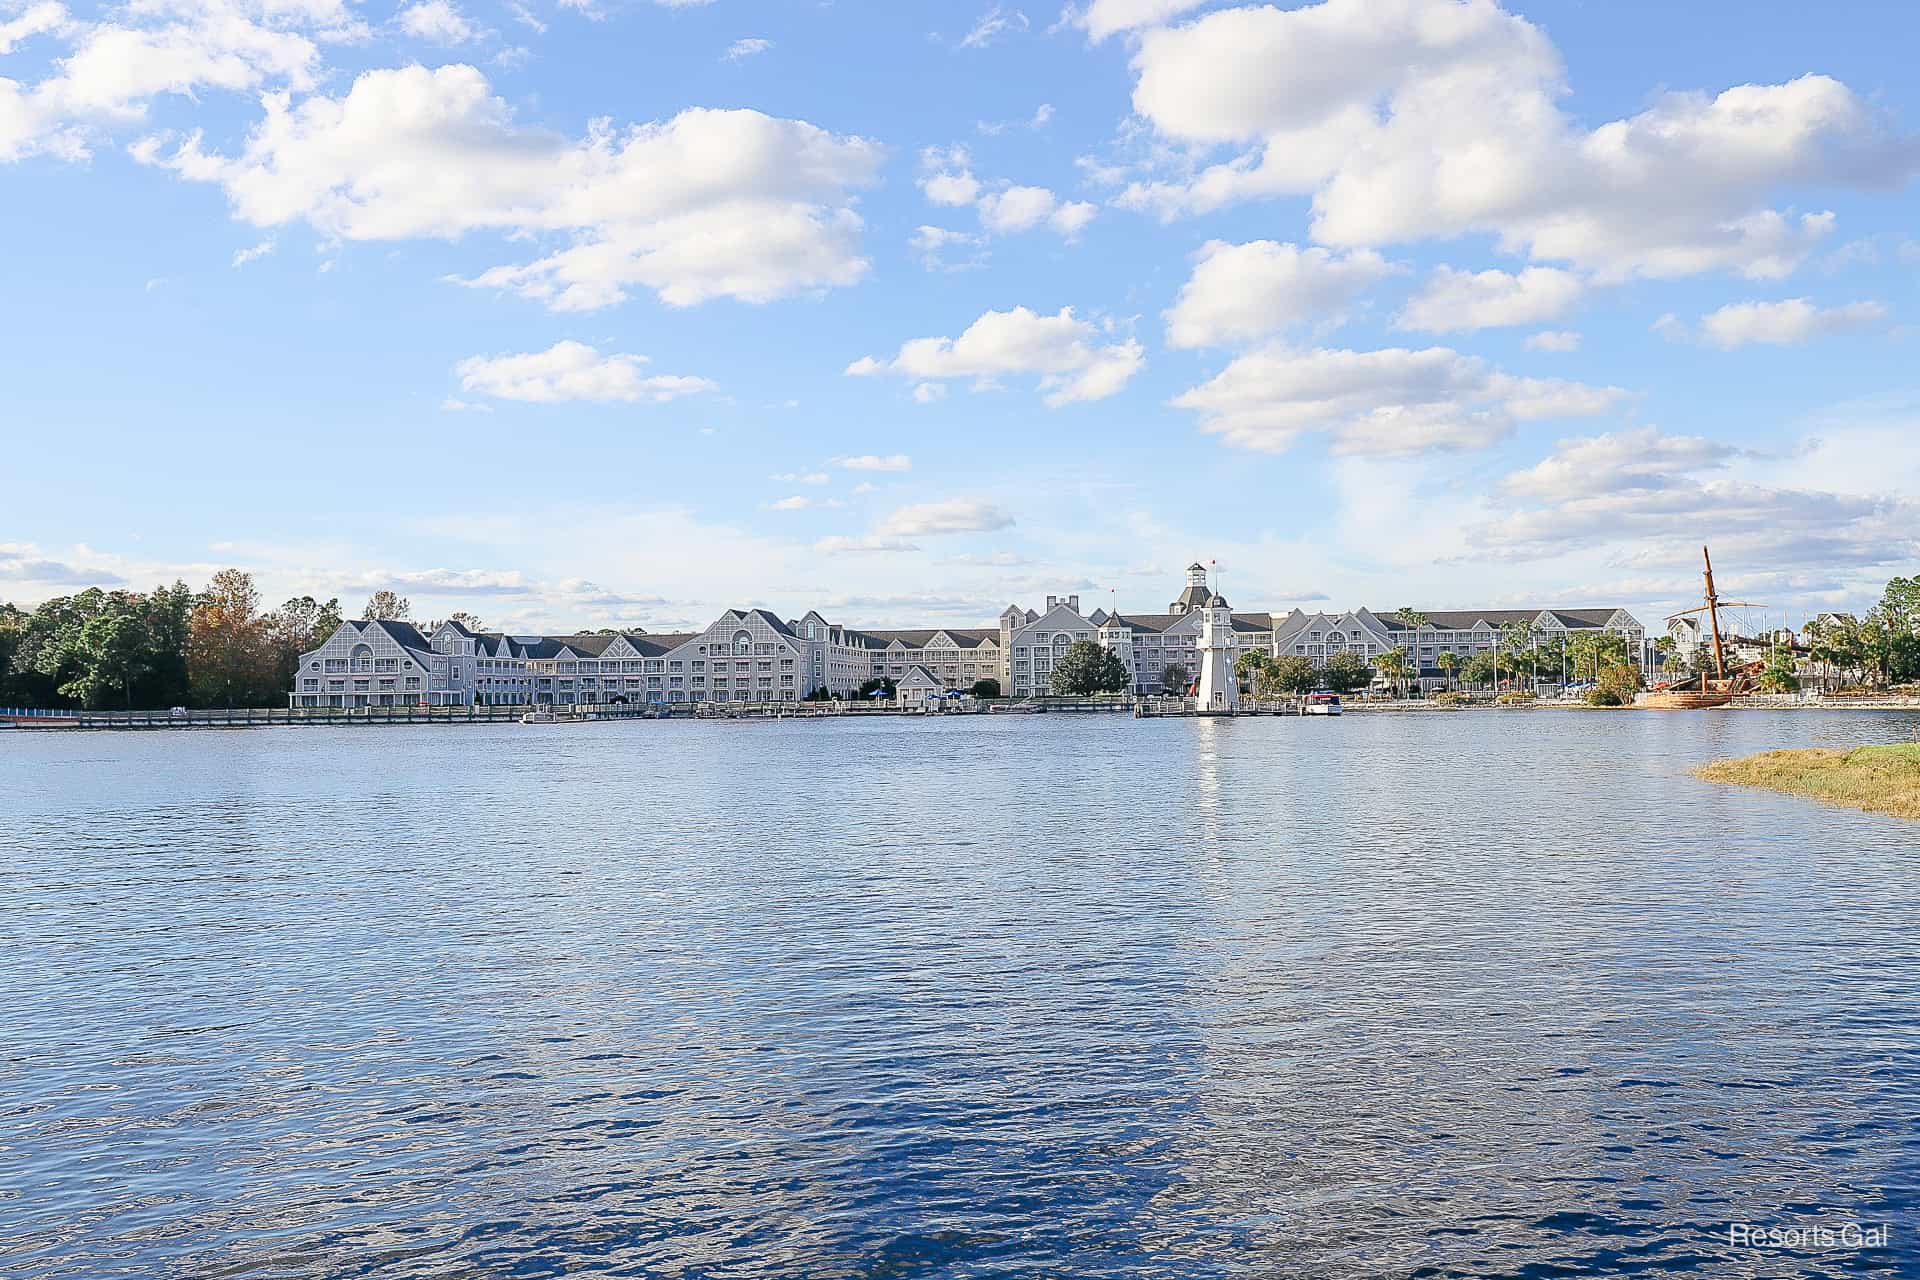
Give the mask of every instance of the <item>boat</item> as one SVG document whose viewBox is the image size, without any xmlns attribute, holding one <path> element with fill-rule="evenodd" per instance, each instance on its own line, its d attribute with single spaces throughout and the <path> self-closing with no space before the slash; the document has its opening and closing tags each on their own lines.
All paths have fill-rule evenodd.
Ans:
<svg viewBox="0 0 1920 1280">
<path fill-rule="evenodd" d="M 1719 607 L 1761 607 L 1750 602 L 1721 600 L 1716 591 L 1709 549 L 1703 546 L 1705 599 L 1702 605 L 1670 615 L 1667 619 L 1669 626 L 1681 618 L 1702 613 L 1707 614 L 1712 640 L 1714 663 L 1713 675 L 1705 672 L 1655 688 L 1636 697 L 1634 706 L 1647 709 L 1686 710 L 1714 709 L 1729 706 L 1736 696 L 1753 691 L 1759 664 L 1750 664 L 1729 674 L 1718 619 Z"/>
<path fill-rule="evenodd" d="M 558 713 L 548 710 L 529 711 L 520 718 L 520 723 L 528 725 L 578 723 L 600 719 L 598 715 L 591 713 Z"/>
<path fill-rule="evenodd" d="M 1301 714 L 1306 715 L 1329 716 L 1337 716 L 1342 714 L 1341 700 L 1338 694 L 1330 692 L 1312 692 L 1303 699 Z"/>
</svg>

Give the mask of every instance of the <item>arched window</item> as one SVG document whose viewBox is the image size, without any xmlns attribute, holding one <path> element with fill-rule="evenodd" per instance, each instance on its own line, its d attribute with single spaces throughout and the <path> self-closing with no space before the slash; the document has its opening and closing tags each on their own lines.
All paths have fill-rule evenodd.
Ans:
<svg viewBox="0 0 1920 1280">
<path fill-rule="evenodd" d="M 750 655 L 753 651 L 753 637 L 750 631 L 743 630 L 735 633 L 732 643 L 734 653 Z"/>
</svg>

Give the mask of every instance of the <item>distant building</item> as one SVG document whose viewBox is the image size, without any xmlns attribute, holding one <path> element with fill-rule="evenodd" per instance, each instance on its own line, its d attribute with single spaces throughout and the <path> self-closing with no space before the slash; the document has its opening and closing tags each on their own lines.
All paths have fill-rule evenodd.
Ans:
<svg viewBox="0 0 1920 1280">
<path fill-rule="evenodd" d="M 797 702 L 818 689 L 845 698 L 876 677 L 934 692 L 969 689 L 981 679 L 995 679 L 1008 696 L 1023 697 L 1048 693 L 1054 665 L 1076 641 L 1094 641 L 1113 651 L 1130 674 L 1134 693 L 1159 693 L 1172 681 L 1182 690 L 1202 676 L 1205 624 L 1211 614 L 1226 666 L 1248 650 L 1305 657 L 1319 666 L 1335 653 L 1350 652 L 1369 662 L 1394 647 L 1403 647 L 1425 683 L 1440 682 L 1439 655 L 1451 651 L 1462 659 L 1507 644 L 1505 628 L 1524 627 L 1533 644 L 1591 631 L 1615 631 L 1637 658 L 1649 651 L 1643 626 L 1622 608 L 1435 611 L 1418 627 L 1363 608 L 1340 613 L 1233 612 L 1212 589 L 1205 566 L 1189 565 L 1185 587 L 1163 614 L 1137 614 L 1083 609 L 1079 595 L 1047 596 L 1044 609 L 1007 607 L 992 628 L 870 629 L 834 623 L 815 610 L 790 621 L 767 609 L 728 609 L 699 633 L 655 634 L 634 630 L 547 636 L 476 632 L 454 621 L 438 625 L 429 637 L 402 621 L 348 622 L 302 659 L 289 702 L 296 707 L 323 708 Z"/>
</svg>

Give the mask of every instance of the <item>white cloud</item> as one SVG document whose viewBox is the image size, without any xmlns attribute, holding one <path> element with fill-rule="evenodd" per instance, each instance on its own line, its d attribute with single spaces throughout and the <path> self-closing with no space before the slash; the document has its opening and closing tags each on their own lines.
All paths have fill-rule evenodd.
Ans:
<svg viewBox="0 0 1920 1280">
<path fill-rule="evenodd" d="M 923 178 L 919 184 L 930 202 L 947 207 L 959 207 L 973 204 L 980 192 L 980 184 L 970 171 L 963 170 L 958 172 L 938 172 Z"/>
<path fill-rule="evenodd" d="M 441 403 L 440 408 L 442 412 L 468 412 L 489 413 L 493 412 L 493 407 L 482 402 L 473 402 L 460 399 L 456 397 L 446 397 Z"/>
<path fill-rule="evenodd" d="M 1089 42 L 1099 42 L 1112 35 L 1158 24 L 1205 4 L 1208 0 L 1089 0 L 1084 8 L 1066 15 L 1067 19 L 1087 30 Z"/>
<path fill-rule="evenodd" d="M 273 253 L 276 245 L 274 240 L 268 239 L 251 247 L 235 251 L 232 257 L 232 266 L 238 268 Z"/>
<path fill-rule="evenodd" d="M 70 18 L 64 5 L 48 0 L 27 7 L 15 17 L 0 23 L 0 55 L 11 54 L 17 46 L 38 35 L 59 30 L 67 25 Z"/>
<path fill-rule="evenodd" d="M 1880 326 L 1888 310 L 1879 302 L 1865 301 L 1827 308 L 1817 307 L 1804 297 L 1775 302 L 1751 302 L 1727 305 L 1703 317 L 1700 326 L 1702 341 L 1725 350 L 1752 343 L 1787 345 L 1801 343 L 1813 337 L 1861 331 Z"/>
<path fill-rule="evenodd" d="M 1578 332 L 1545 330 L 1529 335 L 1524 341 L 1524 347 L 1528 350 L 1558 353 L 1569 353 L 1579 350 L 1581 336 Z"/>
<path fill-rule="evenodd" d="M 1057 203 L 1053 193 L 1045 188 L 1029 186 L 1011 186 L 1003 190 L 987 194 L 979 200 L 978 207 L 982 223 L 989 231 L 1000 233 L 1020 232 L 1030 229 L 1048 217 Z"/>
<path fill-rule="evenodd" d="M 497 398 L 537 403 L 555 403 L 569 401 L 662 403 L 687 395 L 716 390 L 716 385 L 705 378 L 663 375 L 641 376 L 646 357 L 622 354 L 601 355 L 591 346 L 566 339 L 543 352 L 468 358 L 455 367 L 463 390 Z"/>
<path fill-rule="evenodd" d="M 816 486 L 829 484 L 831 478 L 826 472 L 808 472 L 806 473 L 787 473 L 777 474 L 770 477 L 774 481 L 782 483 L 795 483 Z"/>
<path fill-rule="evenodd" d="M 778 500 L 767 505 L 768 510 L 781 512 L 817 509 L 839 509 L 845 506 L 844 501 L 836 498 L 819 498 L 802 495 L 793 495 Z"/>
<path fill-rule="evenodd" d="M 1235 446 L 1269 452 L 1285 451 L 1305 432 L 1325 433 L 1335 453 L 1383 455 L 1486 448 L 1509 434 L 1520 420 L 1595 416 L 1614 406 L 1626 393 L 1567 381 L 1516 377 L 1489 368 L 1484 361 L 1441 346 L 1422 350 L 1299 350 L 1278 344 L 1239 357 L 1213 379 L 1180 395 L 1172 403 L 1202 414 L 1202 426 Z"/>
<path fill-rule="evenodd" d="M 221 183 L 240 219 L 266 228 L 304 219 L 323 234 L 349 240 L 453 239 L 482 229 L 516 236 L 563 235 L 568 246 L 528 264 L 496 267 L 465 283 L 512 290 L 561 310 L 586 310 L 619 303 L 633 286 L 651 288 L 669 305 L 684 306 L 721 296 L 760 302 L 806 290 L 853 283 L 867 272 L 851 190 L 872 181 L 883 153 L 878 144 L 751 111 L 690 109 L 665 122 L 617 130 L 603 121 L 578 142 L 517 124 L 478 69 L 452 64 L 432 71 L 419 66 L 364 73 L 343 96 L 268 97 L 267 114 L 236 158 L 207 154 L 194 135 L 165 155 L 153 139 L 135 153 L 191 179 Z"/>
<path fill-rule="evenodd" d="M 1088 202 L 1062 202 L 1051 189 L 1034 186 L 1010 185 L 980 195 L 974 203 L 982 224 L 987 231 L 998 234 L 1012 234 L 1027 231 L 1043 223 L 1065 238 L 1072 240 L 1097 216 L 1097 208 Z"/>
<path fill-rule="evenodd" d="M 429 595 L 516 596 L 536 594 L 541 588 L 519 571 L 462 570 L 436 568 L 416 571 L 392 571 L 377 569 L 341 578 L 342 585 L 360 585 L 371 590 L 390 589 Z"/>
<path fill-rule="evenodd" d="M 1339 323 L 1355 298 L 1369 286 L 1399 269 L 1371 250 L 1356 250 L 1343 253 L 1264 240 L 1237 245 L 1218 240 L 1207 243 L 1196 256 L 1195 270 L 1166 316 L 1168 344 L 1178 348 L 1201 347 L 1254 339 L 1293 328 L 1330 327 Z"/>
<path fill-rule="evenodd" d="M 836 535 L 821 538 L 813 544 L 813 550 L 823 554 L 841 554 L 875 552 L 910 552 L 919 550 L 918 545 L 899 539 L 874 536 L 860 537 Z"/>
<path fill-rule="evenodd" d="M 1172 217 L 1250 198 L 1311 195 L 1314 239 L 1330 245 L 1361 246 L 1491 232 L 1505 251 L 1567 262 L 1610 281 L 1636 275 L 1668 277 L 1719 269 L 1772 278 L 1790 271 L 1832 228 L 1831 214 L 1795 214 L 1766 207 L 1774 192 L 1790 184 L 1858 187 L 1896 185 L 1920 167 L 1920 143 L 1894 133 L 1841 82 L 1815 75 L 1778 85 L 1740 85 L 1717 95 L 1671 93 L 1640 114 L 1587 131 L 1561 111 L 1565 75 L 1558 53 L 1538 27 L 1486 0 L 1329 0 L 1302 8 L 1246 7 L 1213 11 L 1184 26 L 1146 31 L 1136 55 L 1134 105 L 1166 141 L 1192 150 L 1203 162 L 1196 171 L 1162 166 L 1128 186 L 1122 201 Z M 1226 160 L 1203 163 L 1213 148 L 1227 148 Z"/>
<path fill-rule="evenodd" d="M 44 153 L 76 161 L 88 156 L 92 130 L 103 125 L 137 124 L 145 119 L 151 100 L 164 94 L 192 98 L 207 91 L 250 92 L 272 85 L 301 90 L 311 86 L 320 70 L 318 40 L 353 38 L 365 30 L 336 0 L 281 4 L 268 0 L 145 0 L 116 13 L 112 21 L 83 24 L 70 21 L 62 7 L 37 4 L 0 28 L 6 46 L 39 34 L 54 33 L 73 42 L 69 53 L 55 62 L 56 72 L 32 85 L 0 77 L 0 163 Z"/>
<path fill-rule="evenodd" d="M 1471 543 L 1509 556 L 1552 557 L 1583 549 L 1615 547 L 1615 563 L 1638 568 L 1693 565 L 1709 530 L 1722 568 L 1740 563 L 1772 573 L 1801 568 L 1839 569 L 1904 562 L 1920 554 L 1920 505 L 1905 497 L 1860 495 L 1778 487 L 1725 473 L 1702 479 L 1702 472 L 1723 472 L 1739 458 L 1733 447 L 1697 437 L 1670 437 L 1648 427 L 1638 431 L 1560 440 L 1553 455 L 1535 466 L 1505 478 L 1500 491 L 1530 503 L 1467 529 Z"/>
<path fill-rule="evenodd" d="M 944 207 L 974 207 L 985 230 L 995 234 L 1016 234 L 1044 224 L 1071 241 L 1097 216 L 1097 207 L 1088 202 L 1065 202 L 1046 187 L 1007 183 L 985 184 L 973 174 L 969 150 L 962 146 L 923 148 L 920 157 L 922 175 L 918 184 L 929 201 Z M 922 227 L 922 232 L 939 230 Z"/>
<path fill-rule="evenodd" d="M 1723 467 L 1739 453 L 1734 447 L 1704 437 L 1667 435 L 1652 426 L 1638 429 L 1560 440 L 1555 454 L 1528 469 L 1510 474 L 1501 482 L 1505 492 L 1553 502 L 1623 490 L 1668 485 L 1674 475 Z"/>
<path fill-rule="evenodd" d="M 1004 34 L 1026 32 L 1031 24 L 1024 13 L 1018 10 L 1007 10 L 997 4 L 986 11 L 959 43 L 962 48 L 983 48 Z"/>
<path fill-rule="evenodd" d="M 1529 267 L 1514 275 L 1497 269 L 1471 273 L 1443 265 L 1434 270 L 1421 292 L 1409 300 L 1395 321 L 1398 328 L 1443 333 L 1540 323 L 1560 317 L 1580 296 L 1584 288 L 1581 278 L 1574 273 L 1550 267 Z"/>
<path fill-rule="evenodd" d="M 925 382 L 915 386 L 913 390 L 913 397 L 917 403 L 926 404 L 944 398 L 947 392 L 947 384 L 936 382 Z"/>
<path fill-rule="evenodd" d="M 1072 240 L 1097 216 L 1097 207 L 1089 202 L 1060 203 L 1048 218 L 1049 227 L 1067 239 Z"/>
<path fill-rule="evenodd" d="M 901 507 L 885 517 L 874 530 L 881 540 L 973 532 L 992 532 L 1015 524 L 1013 517 L 1001 507 L 982 501 L 967 499 L 950 499 Z"/>
<path fill-rule="evenodd" d="M 442 45 L 454 45 L 471 42 L 480 38 L 482 34 L 450 0 L 419 0 L 399 12 L 396 20 L 401 30 L 408 35 Z"/>
<path fill-rule="evenodd" d="M 0 543 L 0 580 L 49 586 L 112 586 L 121 584 L 124 580 L 122 576 L 99 568 L 47 558 L 37 545 L 30 543 Z"/>
<path fill-rule="evenodd" d="M 766 52 L 774 47 L 772 40 L 756 37 L 750 37 L 733 41 L 723 55 L 723 59 L 729 61 L 739 61 Z"/>
<path fill-rule="evenodd" d="M 902 472 L 910 470 L 912 466 L 911 458 L 903 453 L 883 456 L 868 454 L 835 459 L 835 465 L 843 469 L 872 472 Z"/>
<path fill-rule="evenodd" d="M 930 225 L 921 225 L 909 241 L 909 245 L 920 255 L 923 266 L 930 270 L 959 270 L 978 265 L 985 259 L 984 253 L 979 252 L 986 243 L 986 236 L 954 231 Z M 946 257 L 947 250 L 969 250 L 965 256 L 953 261 Z"/>
<path fill-rule="evenodd" d="M 890 362 L 867 356 L 848 368 L 848 374 L 867 375 L 889 371 L 924 382 L 967 377 L 987 386 L 1000 376 L 1035 375 L 1048 406 L 1103 399 L 1120 391 L 1145 362 L 1143 347 L 1133 339 L 1105 342 L 1094 324 L 1077 319 L 1069 307 L 1053 316 L 1039 315 L 1023 306 L 1005 312 L 987 311 L 957 338 L 933 337 L 909 340 Z"/>
</svg>

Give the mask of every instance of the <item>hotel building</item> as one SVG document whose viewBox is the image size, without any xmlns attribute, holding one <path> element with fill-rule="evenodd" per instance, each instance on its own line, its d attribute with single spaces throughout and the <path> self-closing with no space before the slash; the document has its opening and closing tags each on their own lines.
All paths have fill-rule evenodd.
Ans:
<svg viewBox="0 0 1920 1280">
<path fill-rule="evenodd" d="M 1202 611 L 1215 597 L 1203 565 L 1189 566 L 1186 586 L 1164 613 L 1084 612 L 1078 595 L 1048 596 L 1044 609 L 1007 607 L 995 628 L 869 629 L 834 623 L 815 611 L 790 621 L 767 609 L 730 609 L 698 633 L 661 634 L 633 630 L 543 637 L 476 632 L 454 621 L 438 625 L 428 636 L 404 621 L 345 622 L 322 646 L 302 656 L 290 702 L 293 707 L 747 703 L 798 702 L 815 689 L 846 697 L 877 676 L 914 689 L 967 689 L 982 679 L 997 680 L 1006 695 L 1024 697 L 1047 692 L 1054 665 L 1076 641 L 1094 641 L 1113 651 L 1131 674 L 1134 693 L 1161 693 L 1171 671 L 1180 686 L 1198 674 Z M 1618 608 L 1433 611 L 1418 626 L 1362 608 L 1340 613 L 1232 612 L 1229 650 L 1307 657 L 1319 666 L 1336 653 L 1349 652 L 1368 662 L 1394 648 L 1404 648 L 1426 686 L 1445 680 L 1438 655 L 1450 651 L 1462 659 L 1514 643 L 1522 626 L 1534 645 L 1596 630 L 1620 634 L 1637 661 L 1646 661 L 1646 630 L 1630 613 Z"/>
</svg>

